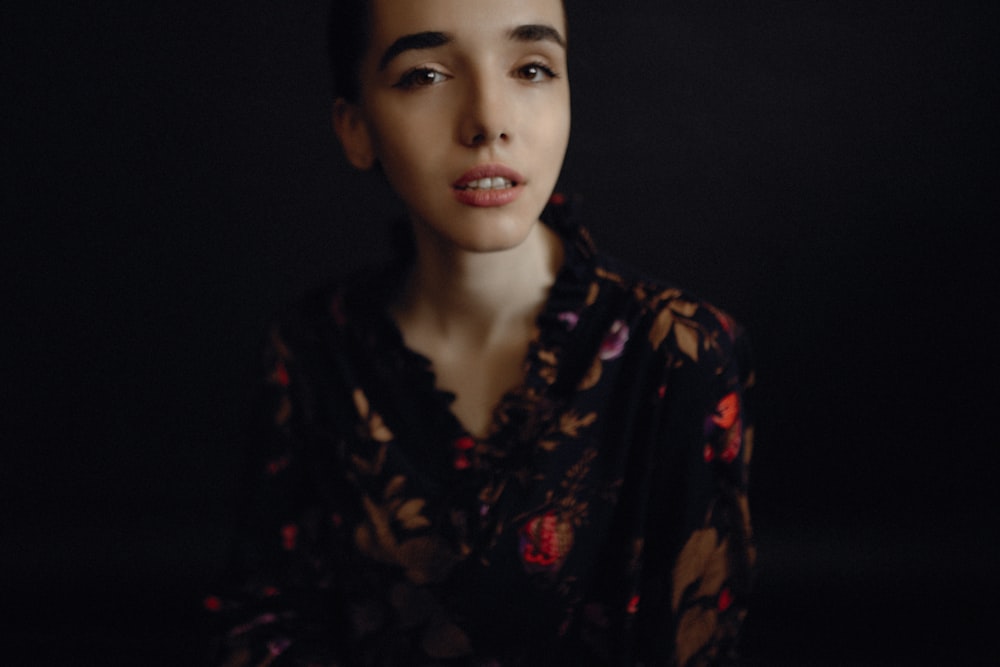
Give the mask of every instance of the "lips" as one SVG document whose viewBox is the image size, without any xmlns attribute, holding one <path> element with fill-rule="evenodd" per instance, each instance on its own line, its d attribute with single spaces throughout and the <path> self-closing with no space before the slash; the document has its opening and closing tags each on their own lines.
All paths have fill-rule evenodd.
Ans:
<svg viewBox="0 0 1000 667">
<path fill-rule="evenodd" d="M 494 164 L 476 166 L 466 172 L 452 184 L 453 192 L 457 200 L 466 205 L 486 207 L 502 206 L 512 202 L 519 196 L 523 189 L 524 177 L 515 171 L 503 165 Z"/>
</svg>

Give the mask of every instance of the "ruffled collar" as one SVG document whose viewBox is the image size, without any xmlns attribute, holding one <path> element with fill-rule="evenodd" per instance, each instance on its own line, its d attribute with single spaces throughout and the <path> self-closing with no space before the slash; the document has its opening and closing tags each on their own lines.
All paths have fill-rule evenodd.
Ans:
<svg viewBox="0 0 1000 667">
<path fill-rule="evenodd" d="M 527 464 L 554 404 L 563 373 L 563 361 L 571 341 L 571 334 L 586 307 L 588 291 L 593 280 L 597 254 L 588 232 L 573 221 L 565 201 L 556 195 L 540 218 L 564 240 L 564 262 L 538 316 L 536 334 L 527 351 L 525 376 L 520 386 L 504 395 L 494 410 L 491 432 L 483 439 L 471 436 L 450 409 L 455 395 L 438 387 L 430 359 L 406 346 L 402 334 L 387 309 L 400 288 L 410 262 L 405 256 L 372 273 L 361 274 L 346 286 L 344 299 L 351 336 L 360 347 L 352 361 L 362 363 L 359 374 L 372 401 L 380 405 L 384 419 L 399 432 L 421 432 L 413 446 L 427 450 L 412 458 L 421 469 L 440 484 L 455 484 L 454 453 L 440 443 L 443 437 L 470 450 L 470 469 L 494 470 L 503 459 L 503 468 Z"/>
</svg>

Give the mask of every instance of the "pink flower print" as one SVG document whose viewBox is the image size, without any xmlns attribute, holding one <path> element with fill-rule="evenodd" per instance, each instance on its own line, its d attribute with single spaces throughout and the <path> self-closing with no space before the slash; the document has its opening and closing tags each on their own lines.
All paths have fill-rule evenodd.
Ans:
<svg viewBox="0 0 1000 667">
<path fill-rule="evenodd" d="M 565 324 L 568 331 L 572 331 L 578 323 L 579 319 L 579 315 L 572 311 L 564 311 L 557 314 L 557 319 Z"/>
<path fill-rule="evenodd" d="M 277 657 L 286 651 L 292 643 L 289 639 L 283 637 L 279 637 L 268 642 L 268 649 L 272 656 Z"/>
<path fill-rule="evenodd" d="M 258 627 L 275 623 L 279 619 L 274 613 L 265 613 L 242 625 L 237 626 L 232 629 L 228 633 L 230 637 L 237 637 L 245 634 Z"/>
<path fill-rule="evenodd" d="M 625 322 L 621 320 L 616 320 L 612 325 L 608 333 L 602 342 L 599 353 L 600 359 L 604 361 L 615 359 L 621 356 L 628 340 L 630 332 L 629 328 Z"/>
</svg>

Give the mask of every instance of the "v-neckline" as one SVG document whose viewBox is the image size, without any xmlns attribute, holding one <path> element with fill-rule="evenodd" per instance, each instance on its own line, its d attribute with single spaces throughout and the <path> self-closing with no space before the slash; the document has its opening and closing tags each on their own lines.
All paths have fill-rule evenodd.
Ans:
<svg viewBox="0 0 1000 667">
<path fill-rule="evenodd" d="M 539 439 L 540 417 L 528 406 L 549 400 L 550 387 L 554 384 L 572 332 L 587 305 L 597 255 L 586 231 L 569 221 L 564 207 L 550 207 L 542 218 L 563 241 L 564 261 L 535 321 L 535 332 L 523 360 L 524 373 L 518 385 L 503 394 L 491 411 L 490 424 L 485 436 L 478 437 L 468 430 L 451 408 L 456 394 L 438 386 L 437 376 L 430 359 L 407 345 L 400 329 L 387 308 L 400 288 L 408 265 L 402 258 L 348 286 L 345 302 L 348 307 L 347 326 L 355 331 L 352 336 L 361 346 L 358 350 L 367 369 L 356 379 L 372 404 L 397 435 L 412 431 L 424 437 L 410 438 L 404 454 L 413 466 L 441 480 L 467 471 L 454 468 L 449 445 L 460 448 L 473 444 L 477 451 L 486 450 L 500 459 L 527 457 Z M 407 424 L 407 415 L 417 423 Z M 403 380 L 405 387 L 393 386 Z"/>
</svg>

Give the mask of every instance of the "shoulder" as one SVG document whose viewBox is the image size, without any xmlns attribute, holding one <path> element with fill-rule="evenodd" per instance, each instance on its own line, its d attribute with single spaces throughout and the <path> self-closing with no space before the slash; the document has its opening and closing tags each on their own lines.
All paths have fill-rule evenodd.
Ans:
<svg viewBox="0 0 1000 667">
<path fill-rule="evenodd" d="M 644 344 L 666 356 L 670 363 L 677 365 L 695 364 L 718 370 L 730 363 L 736 353 L 736 347 L 744 345 L 745 333 L 742 327 L 729 313 L 690 291 L 658 278 L 652 277 L 616 259 L 600 255 L 594 265 L 593 279 L 589 289 L 588 302 L 600 310 L 612 310 L 630 324 L 633 343 L 638 335 Z"/>
</svg>

